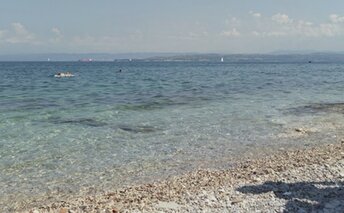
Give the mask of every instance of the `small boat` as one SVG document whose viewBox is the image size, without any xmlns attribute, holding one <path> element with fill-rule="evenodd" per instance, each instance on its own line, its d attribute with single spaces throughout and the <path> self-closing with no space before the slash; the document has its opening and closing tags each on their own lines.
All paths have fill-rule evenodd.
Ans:
<svg viewBox="0 0 344 213">
<path fill-rule="evenodd" d="M 73 74 L 69 72 L 63 73 L 64 72 L 60 72 L 56 74 L 53 76 L 57 78 L 66 77 L 74 77 L 74 75 Z"/>
<path fill-rule="evenodd" d="M 224 62 L 223 56 L 221 59 L 221 62 Z"/>
</svg>

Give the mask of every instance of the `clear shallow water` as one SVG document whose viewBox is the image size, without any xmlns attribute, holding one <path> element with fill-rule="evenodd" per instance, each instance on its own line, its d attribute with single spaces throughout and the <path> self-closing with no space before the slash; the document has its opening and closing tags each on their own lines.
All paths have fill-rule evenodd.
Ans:
<svg viewBox="0 0 344 213">
<path fill-rule="evenodd" d="M 340 128 L 343 123 L 343 115 L 341 111 L 331 110 L 329 103 L 344 103 L 344 64 L 263 63 L 259 64 L 247 63 L 230 64 L 226 63 L 184 62 L 123 62 L 93 63 L 63 62 L 7 62 L 1 62 L 0 67 L 0 182 L 0 205 L 13 197 L 25 199 L 57 193 L 62 194 L 75 193 L 84 188 L 93 187 L 101 189 L 169 175 L 201 167 L 214 167 L 231 164 L 234 157 L 252 154 L 256 150 L 289 146 L 301 146 L 326 141 L 332 141 L 341 134 Z M 304 126 L 308 126 L 316 129 L 315 133 L 307 137 L 293 137 L 291 129 Z M 71 71 L 76 76 L 72 78 L 54 78 L 53 75 L 60 71 Z M 320 103 L 325 105 L 321 110 L 315 106 Z"/>
</svg>

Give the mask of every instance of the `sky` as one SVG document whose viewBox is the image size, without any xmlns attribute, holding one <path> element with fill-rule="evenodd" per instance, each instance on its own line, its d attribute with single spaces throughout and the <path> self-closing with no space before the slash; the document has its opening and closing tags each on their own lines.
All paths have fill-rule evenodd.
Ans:
<svg viewBox="0 0 344 213">
<path fill-rule="evenodd" d="M 0 54 L 55 53 L 118 53 L 147 52 L 244 53 L 265 53 L 284 50 L 295 51 L 344 51 L 344 0 L 182 0 L 92 0 L 0 0 Z"/>
</svg>

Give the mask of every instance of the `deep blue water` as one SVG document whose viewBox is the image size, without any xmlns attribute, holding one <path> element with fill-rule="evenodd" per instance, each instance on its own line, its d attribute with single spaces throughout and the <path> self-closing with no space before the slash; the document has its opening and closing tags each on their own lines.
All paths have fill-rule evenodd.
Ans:
<svg viewBox="0 0 344 213">
<path fill-rule="evenodd" d="M 323 141 L 333 141 L 343 123 L 343 114 L 335 110 L 333 103 L 338 109 L 344 101 L 344 63 L 220 63 L 198 62 L 96 62 L 92 63 L 72 62 L 0 62 L 0 193 L 4 195 L 0 203 L 15 197 L 44 196 L 57 191 L 61 193 L 76 193 L 84 188 L 92 186 L 100 189 L 149 179 L 153 177 L 161 177 L 201 167 L 216 167 L 222 165 L 230 165 L 236 156 L 254 155 L 255 151 L 292 146 L 301 146 Z M 315 133 L 307 137 L 302 137 L 292 132 L 293 128 L 308 126 Z M 54 78 L 54 73 L 70 71 L 76 76 L 70 78 Z"/>
</svg>

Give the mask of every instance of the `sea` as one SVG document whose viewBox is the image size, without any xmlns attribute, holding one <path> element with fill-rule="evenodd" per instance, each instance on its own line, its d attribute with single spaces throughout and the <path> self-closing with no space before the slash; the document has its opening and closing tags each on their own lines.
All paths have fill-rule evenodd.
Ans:
<svg viewBox="0 0 344 213">
<path fill-rule="evenodd" d="M 239 159 L 243 160 L 275 153 L 288 149 L 309 147 L 327 143 L 334 143 L 342 139 L 344 131 L 344 62 L 321 63 L 295 62 L 253 62 L 161 61 L 134 61 L 97 62 L 0 62 L 0 205 L 3 211 L 13 211 L 22 206 L 29 206 L 40 199 L 57 200 L 70 196 L 76 196 L 93 190 L 97 193 L 114 190 L 125 186 L 159 180 L 199 169 L 226 169 L 235 166 Z M 75 77 L 55 78 L 57 72 L 71 72 Z"/>
</svg>

